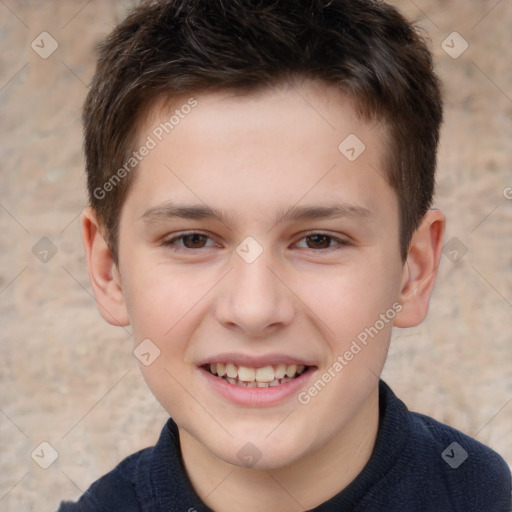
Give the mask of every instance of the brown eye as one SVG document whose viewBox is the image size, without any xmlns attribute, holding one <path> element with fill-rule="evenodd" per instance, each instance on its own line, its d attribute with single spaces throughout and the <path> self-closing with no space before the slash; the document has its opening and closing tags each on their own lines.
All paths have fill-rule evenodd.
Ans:
<svg viewBox="0 0 512 512">
<path fill-rule="evenodd" d="M 162 245 L 167 247 L 175 251 L 182 251 L 215 247 L 217 246 L 209 236 L 201 233 L 193 232 L 179 235 L 167 240 L 162 241 Z"/>
<path fill-rule="evenodd" d="M 294 245 L 300 249 L 304 249 L 323 250 L 323 252 L 327 252 L 329 250 L 333 250 L 340 249 L 350 244 L 346 240 L 324 233 L 318 232 L 314 232 L 307 235 L 300 239 L 301 240 Z"/>
<path fill-rule="evenodd" d="M 329 248 L 332 240 L 333 239 L 329 236 L 321 234 L 316 234 L 305 237 L 306 243 L 308 248 L 313 249 L 322 249 Z"/>
<path fill-rule="evenodd" d="M 193 233 L 195 234 L 181 236 L 183 242 L 183 246 L 187 248 L 192 249 L 202 248 L 206 246 L 207 241 L 209 237 L 198 233 Z"/>
</svg>

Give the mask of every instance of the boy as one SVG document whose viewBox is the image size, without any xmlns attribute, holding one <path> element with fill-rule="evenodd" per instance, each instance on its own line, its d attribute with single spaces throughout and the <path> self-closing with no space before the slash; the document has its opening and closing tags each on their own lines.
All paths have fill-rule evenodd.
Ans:
<svg viewBox="0 0 512 512">
<path fill-rule="evenodd" d="M 425 43 L 394 8 L 373 0 L 223 1 L 162 0 L 144 3 L 113 31 L 101 48 L 97 71 L 84 109 L 86 159 L 91 206 L 82 213 L 82 231 L 90 278 L 101 314 L 110 324 L 132 326 L 135 351 L 148 386 L 171 416 L 156 446 L 132 455 L 91 486 L 76 505 L 63 503 L 60 511 L 380 511 L 510 511 L 510 470 L 495 452 L 459 432 L 422 415 L 410 413 L 380 378 L 393 328 L 418 325 L 426 315 L 440 256 L 445 220 L 442 212 L 430 209 L 442 109 L 439 87 Z"/>
</svg>

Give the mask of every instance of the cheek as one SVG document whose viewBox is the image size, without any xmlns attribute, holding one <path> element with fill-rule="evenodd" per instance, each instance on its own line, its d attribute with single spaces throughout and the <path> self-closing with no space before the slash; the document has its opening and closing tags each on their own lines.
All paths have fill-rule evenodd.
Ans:
<svg viewBox="0 0 512 512">
<path fill-rule="evenodd" d="M 374 388 L 385 362 L 391 336 L 393 321 L 401 306 L 397 303 L 398 275 L 388 269 L 387 273 L 379 271 L 382 267 L 375 262 L 371 266 L 352 267 L 345 272 L 341 270 L 322 282 L 308 298 L 308 304 L 312 309 L 329 328 L 329 333 L 325 338 L 329 345 L 328 355 L 312 386 L 304 390 L 300 398 L 302 404 L 312 405 L 309 410 L 315 417 L 322 417 L 326 408 L 331 409 L 334 403 L 349 416 L 358 409 Z"/>
<path fill-rule="evenodd" d="M 206 283 L 196 282 L 179 273 L 170 274 L 163 266 L 152 266 L 152 271 L 131 273 L 132 278 L 126 285 L 127 308 L 132 322 L 133 342 L 135 347 L 150 340 L 154 345 L 149 344 L 151 355 L 158 354 L 150 364 L 145 364 L 144 360 L 140 359 L 139 367 L 148 386 L 153 394 L 166 410 L 177 420 L 184 421 L 182 417 L 191 406 L 188 395 L 182 391 L 184 383 L 190 381 L 192 369 L 184 361 L 187 347 L 197 326 L 198 313 L 205 307 L 206 301 L 204 297 L 209 287 Z"/>
<path fill-rule="evenodd" d="M 302 281 L 297 293 L 300 297 L 304 297 L 307 305 L 336 335 L 337 340 L 346 340 L 355 336 L 365 328 L 372 325 L 396 302 L 398 295 L 400 273 L 383 265 L 382 260 L 376 259 L 368 264 L 355 265 L 339 268 L 315 279 Z"/>
<path fill-rule="evenodd" d="M 205 275 L 201 280 L 197 271 L 194 276 L 186 272 L 171 271 L 165 264 L 159 265 L 153 262 L 149 265 L 140 264 L 135 268 L 130 269 L 130 278 L 126 284 L 125 293 L 128 311 L 132 324 L 135 339 L 154 336 L 157 340 L 167 340 L 173 337 L 178 326 L 182 327 L 193 318 L 195 309 L 199 305 L 211 286 Z"/>
</svg>

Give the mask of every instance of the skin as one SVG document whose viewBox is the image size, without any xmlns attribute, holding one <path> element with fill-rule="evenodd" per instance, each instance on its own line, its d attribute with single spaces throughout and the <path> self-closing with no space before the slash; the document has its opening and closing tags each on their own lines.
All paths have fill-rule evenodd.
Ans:
<svg viewBox="0 0 512 512">
<path fill-rule="evenodd" d="M 102 316 L 113 325 L 132 325 L 135 346 L 148 337 L 162 353 L 150 366 L 140 365 L 148 386 L 179 427 L 184 465 L 199 496 L 214 510 L 280 510 L 286 512 L 314 508 L 340 491 L 357 476 L 371 455 L 378 428 L 378 382 L 388 351 L 393 321 L 388 323 L 307 405 L 300 404 L 296 395 L 271 406 L 237 406 L 210 388 L 197 365 L 222 353 L 269 357 L 277 353 L 301 358 L 313 367 L 301 389 L 306 391 L 348 350 L 353 340 L 395 304 L 402 307 L 394 319 L 395 326 L 408 327 L 420 323 L 426 315 L 438 265 L 445 222 L 442 212 L 430 210 L 414 234 L 406 262 L 400 258 L 398 204 L 396 195 L 384 178 L 384 134 L 380 125 L 358 119 L 349 100 L 338 90 L 322 83 L 304 82 L 293 88 L 284 86 L 242 96 L 227 91 L 194 95 L 199 104 L 140 163 L 121 213 L 119 237 L 119 266 L 115 265 L 93 210 L 87 208 L 82 215 L 82 232 L 91 282 Z M 208 218 L 192 219 L 166 216 L 161 207 L 170 204 L 206 206 L 223 212 L 223 219 Z M 344 204 L 344 213 L 336 217 L 302 218 L 277 221 L 277 216 L 293 207 L 321 207 Z M 160 122 L 169 118 L 168 106 L 159 103 L 152 108 L 138 134 L 141 144 Z M 337 148 L 351 132 L 364 142 L 366 150 L 352 163 Z M 253 237 L 264 250 L 254 262 L 248 264 L 235 250 L 247 236 Z M 237 454 L 249 442 L 257 448 L 260 458 L 254 466 L 248 468 Z M 173 237 L 193 230 L 210 238 L 181 239 L 165 245 Z M 176 106 L 184 104 L 189 97 L 176 98 Z M 198 248 L 184 247 L 194 239 Z M 316 232 L 332 238 L 312 237 Z"/>
</svg>

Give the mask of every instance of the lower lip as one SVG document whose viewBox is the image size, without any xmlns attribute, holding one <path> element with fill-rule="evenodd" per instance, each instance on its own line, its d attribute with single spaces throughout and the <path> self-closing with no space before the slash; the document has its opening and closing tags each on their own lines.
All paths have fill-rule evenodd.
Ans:
<svg viewBox="0 0 512 512">
<path fill-rule="evenodd" d="M 304 386 L 308 378 L 314 373 L 315 369 L 311 367 L 299 376 L 291 381 L 276 386 L 260 388 L 256 387 L 248 387 L 229 383 L 223 379 L 212 374 L 205 369 L 201 367 L 199 369 L 200 373 L 206 380 L 208 385 L 217 393 L 229 401 L 238 405 L 253 407 L 261 407 L 274 405 L 297 396 L 299 392 Z"/>
</svg>

